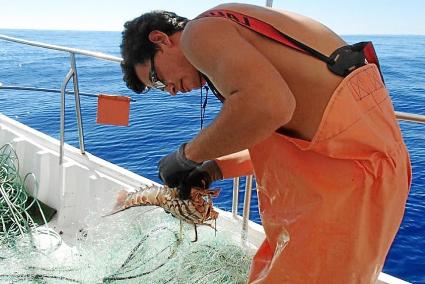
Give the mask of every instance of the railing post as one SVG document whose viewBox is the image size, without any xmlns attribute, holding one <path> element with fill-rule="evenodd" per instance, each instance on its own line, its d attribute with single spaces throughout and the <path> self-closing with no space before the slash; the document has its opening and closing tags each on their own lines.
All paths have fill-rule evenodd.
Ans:
<svg viewBox="0 0 425 284">
<path fill-rule="evenodd" d="M 64 150 L 64 144 L 65 124 L 65 92 L 67 85 L 69 81 L 73 75 L 73 72 L 71 68 L 67 74 L 62 84 L 61 89 L 61 101 L 60 122 L 60 148 L 59 163 L 61 166 L 63 162 Z"/>
<path fill-rule="evenodd" d="M 76 111 L 77 121 L 79 136 L 79 142 L 81 154 L 85 154 L 84 134 L 83 129 L 83 124 L 81 114 L 80 100 L 79 91 L 78 78 L 76 66 L 75 55 L 74 53 L 70 53 L 71 67 L 71 69 L 73 73 L 73 83 L 74 87 L 75 105 Z"/>
<path fill-rule="evenodd" d="M 242 237 L 245 241 L 246 240 L 248 228 L 248 224 L 250 212 L 250 205 L 251 201 L 252 189 L 253 175 L 250 175 L 246 177 L 246 182 L 245 191 L 244 202 L 242 224 Z"/>
<path fill-rule="evenodd" d="M 239 177 L 235 177 L 233 180 L 233 191 L 232 208 L 232 214 L 234 218 L 238 215 L 238 208 L 239 190 L 239 183 L 240 179 Z"/>
<path fill-rule="evenodd" d="M 79 140 L 80 150 L 82 154 L 85 154 L 84 137 L 83 127 L 81 113 L 80 98 L 79 93 L 78 78 L 76 66 L 75 55 L 73 52 L 70 52 L 70 61 L 71 67 L 64 80 L 61 87 L 61 101 L 60 124 L 60 151 L 59 162 L 60 166 L 63 162 L 64 150 L 65 120 L 65 107 L 66 99 L 65 101 L 66 88 L 71 78 L 73 79 L 73 83 L 75 99 L 76 114 L 77 118 L 77 122 L 79 134 Z"/>
</svg>

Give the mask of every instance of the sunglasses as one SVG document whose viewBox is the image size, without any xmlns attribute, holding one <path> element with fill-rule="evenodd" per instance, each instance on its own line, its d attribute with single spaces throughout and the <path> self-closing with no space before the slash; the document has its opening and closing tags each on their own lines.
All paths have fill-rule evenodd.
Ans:
<svg viewBox="0 0 425 284">
<path fill-rule="evenodd" d="M 153 88 L 159 90 L 164 91 L 167 85 L 160 80 L 159 81 L 157 73 L 155 69 L 154 58 L 154 54 L 151 58 L 151 66 L 149 74 L 150 76 L 150 80 L 152 84 L 151 88 Z"/>
</svg>

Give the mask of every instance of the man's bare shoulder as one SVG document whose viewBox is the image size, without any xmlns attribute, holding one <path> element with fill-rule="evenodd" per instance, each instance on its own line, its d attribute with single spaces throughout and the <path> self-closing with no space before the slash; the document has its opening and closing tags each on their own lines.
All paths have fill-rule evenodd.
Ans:
<svg viewBox="0 0 425 284">
<path fill-rule="evenodd" d="M 227 36 L 225 35 L 237 31 L 233 23 L 223 18 L 205 18 L 200 18 L 192 20 L 187 24 L 182 34 L 181 41 L 183 45 L 190 44 L 199 42 L 203 39 L 207 39 L 218 35 L 223 36 Z"/>
<path fill-rule="evenodd" d="M 186 57 L 198 68 L 204 69 L 204 62 L 207 54 L 208 58 L 208 64 L 213 64 L 215 63 L 210 61 L 217 57 L 213 54 L 219 55 L 226 51 L 226 45 L 232 44 L 240 36 L 234 24 L 225 19 L 217 18 L 200 18 L 189 22 L 186 26 L 181 36 L 180 42 L 182 50 Z"/>
</svg>

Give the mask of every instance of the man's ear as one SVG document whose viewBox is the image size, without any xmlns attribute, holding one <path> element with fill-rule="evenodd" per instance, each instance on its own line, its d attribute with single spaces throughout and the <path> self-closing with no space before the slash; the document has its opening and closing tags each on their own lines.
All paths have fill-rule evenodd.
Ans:
<svg viewBox="0 0 425 284">
<path fill-rule="evenodd" d="M 148 37 L 151 42 L 154 43 L 159 46 L 162 45 L 167 45 L 167 46 L 171 44 L 171 41 L 168 35 L 158 30 L 155 30 L 150 32 Z"/>
</svg>

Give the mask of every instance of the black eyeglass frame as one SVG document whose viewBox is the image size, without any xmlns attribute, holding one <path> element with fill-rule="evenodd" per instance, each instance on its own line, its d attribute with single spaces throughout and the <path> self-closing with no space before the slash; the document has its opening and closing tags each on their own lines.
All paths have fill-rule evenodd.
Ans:
<svg viewBox="0 0 425 284">
<path fill-rule="evenodd" d="M 150 87 L 146 87 L 149 89 L 153 88 L 159 90 L 164 91 L 167 85 L 160 80 L 159 81 L 158 76 L 155 67 L 154 60 L 154 56 L 156 55 L 153 55 L 150 60 L 151 65 L 149 75 L 152 86 Z"/>
</svg>

